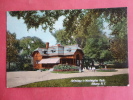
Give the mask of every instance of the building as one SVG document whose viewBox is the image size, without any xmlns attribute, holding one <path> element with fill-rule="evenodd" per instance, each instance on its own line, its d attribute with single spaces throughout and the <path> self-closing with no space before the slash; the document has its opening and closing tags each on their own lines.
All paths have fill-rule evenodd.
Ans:
<svg viewBox="0 0 133 100">
<path fill-rule="evenodd" d="M 61 46 L 63 45 L 58 44 L 55 46 L 53 46 L 49 47 L 49 41 L 48 43 L 47 41 L 46 46 L 45 48 L 37 48 L 37 49 L 33 51 L 32 55 L 33 59 L 33 67 L 36 69 L 45 69 L 43 68 L 47 69 L 51 68 L 55 65 L 59 64 L 63 64 L 74 65 L 79 66 L 84 54 L 81 48 L 79 48 L 77 44 L 75 45 Z"/>
</svg>

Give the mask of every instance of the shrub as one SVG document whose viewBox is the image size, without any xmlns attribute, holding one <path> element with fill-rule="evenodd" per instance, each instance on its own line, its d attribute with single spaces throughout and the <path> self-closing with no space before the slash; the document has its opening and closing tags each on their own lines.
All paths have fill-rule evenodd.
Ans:
<svg viewBox="0 0 133 100">
<path fill-rule="evenodd" d="M 78 71 L 78 67 L 76 66 L 63 64 L 58 64 L 60 65 L 55 65 L 54 67 L 54 71 L 72 71 L 73 70 Z"/>
<path fill-rule="evenodd" d="M 127 68 L 128 67 L 128 63 L 127 62 L 123 63 L 115 62 L 114 65 L 115 67 L 120 68 Z"/>
<path fill-rule="evenodd" d="M 32 64 L 28 63 L 25 63 L 24 66 L 23 70 L 28 71 L 34 70 L 33 69 Z"/>
<path fill-rule="evenodd" d="M 46 71 L 50 69 L 48 69 L 41 69 L 41 71 Z"/>
</svg>

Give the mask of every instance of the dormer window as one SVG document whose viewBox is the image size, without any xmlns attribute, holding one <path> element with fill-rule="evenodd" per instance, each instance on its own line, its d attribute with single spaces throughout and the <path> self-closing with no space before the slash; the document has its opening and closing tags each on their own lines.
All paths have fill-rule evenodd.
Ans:
<svg viewBox="0 0 133 100">
<path fill-rule="evenodd" d="M 54 47 L 51 51 L 52 53 L 56 52 L 56 51 Z"/>
<path fill-rule="evenodd" d="M 44 51 L 44 54 L 47 54 L 47 51 Z"/>
<path fill-rule="evenodd" d="M 70 52 L 71 52 L 71 48 L 68 48 L 67 51 Z"/>
</svg>

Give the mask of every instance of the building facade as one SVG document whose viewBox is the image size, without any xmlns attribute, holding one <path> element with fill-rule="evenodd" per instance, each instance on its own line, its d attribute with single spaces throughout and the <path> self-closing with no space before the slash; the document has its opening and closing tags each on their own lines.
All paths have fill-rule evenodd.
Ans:
<svg viewBox="0 0 133 100">
<path fill-rule="evenodd" d="M 37 49 L 33 51 L 32 55 L 33 59 L 33 67 L 36 69 L 48 69 L 53 67 L 54 65 L 63 64 L 73 65 L 80 66 L 81 61 L 83 58 L 84 54 L 81 48 L 79 48 L 77 44 L 75 45 L 61 46 L 63 45 L 58 44 L 55 46 L 53 46 L 49 47 L 49 43 L 47 41 L 46 46 L 45 48 L 37 48 Z"/>
</svg>

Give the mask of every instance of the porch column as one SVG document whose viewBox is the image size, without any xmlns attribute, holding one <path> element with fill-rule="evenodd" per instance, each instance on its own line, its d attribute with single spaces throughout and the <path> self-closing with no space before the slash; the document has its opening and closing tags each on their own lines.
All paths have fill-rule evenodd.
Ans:
<svg viewBox="0 0 133 100">
<path fill-rule="evenodd" d="M 60 59 L 60 63 L 62 64 L 62 59 Z"/>
</svg>

